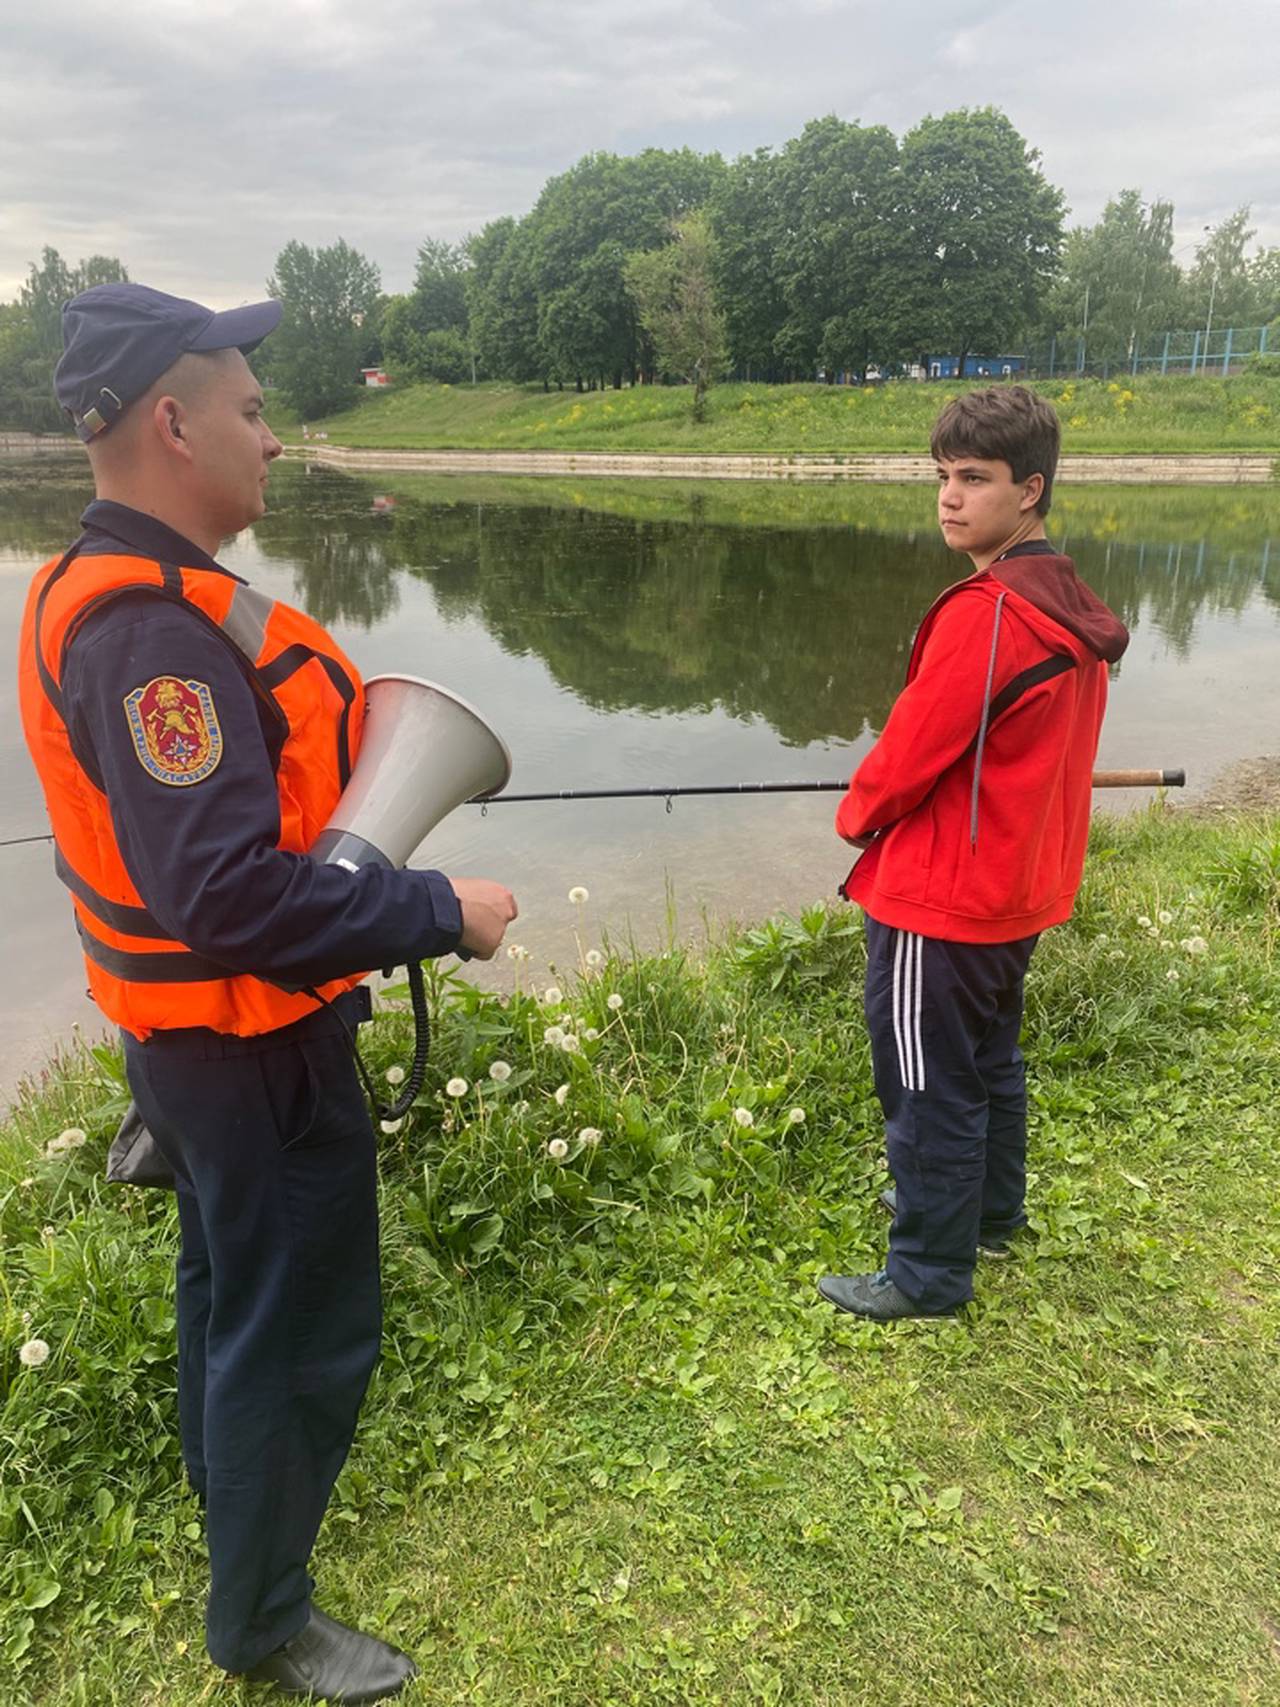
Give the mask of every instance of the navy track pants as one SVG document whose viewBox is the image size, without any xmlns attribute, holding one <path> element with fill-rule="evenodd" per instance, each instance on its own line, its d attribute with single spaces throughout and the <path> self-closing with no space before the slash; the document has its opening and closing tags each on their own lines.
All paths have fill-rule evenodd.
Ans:
<svg viewBox="0 0 1280 1707">
<path fill-rule="evenodd" d="M 980 1229 L 987 1236 L 1010 1233 L 1025 1222 L 1026 1118 L 1025 1064 L 1019 1046 L 1026 972 L 1037 936 L 994 945 L 944 941 L 887 926 L 868 916 L 865 1010 L 871 1044 L 875 1088 L 884 1113 L 888 1162 L 896 1184 L 897 1213 L 891 1229 L 886 1271 L 897 1286 L 924 1309 L 941 1310 L 971 1299 Z"/>
<path fill-rule="evenodd" d="M 182 1242 L 177 1274 L 180 1427 L 184 1458 L 192 1484 L 205 1502 L 211 1581 L 205 1626 L 210 1657 L 228 1671 L 244 1671 L 299 1631 L 310 1614 L 309 1556 L 335 1479 L 349 1451 L 359 1408 L 377 1356 L 381 1324 L 374 1135 L 350 1051 L 332 1012 L 322 1012 L 263 1037 L 240 1039 L 197 1028 L 155 1034 L 145 1045 L 125 1036 L 127 1074 L 138 1108 L 176 1175 Z M 339 999 L 353 1028 L 361 1014 L 358 991 Z"/>
</svg>

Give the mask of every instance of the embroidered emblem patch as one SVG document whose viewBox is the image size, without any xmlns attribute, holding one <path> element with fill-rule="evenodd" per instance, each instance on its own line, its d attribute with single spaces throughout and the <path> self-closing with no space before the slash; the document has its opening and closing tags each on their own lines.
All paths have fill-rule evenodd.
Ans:
<svg viewBox="0 0 1280 1707">
<path fill-rule="evenodd" d="M 153 778 L 169 786 L 189 786 L 204 780 L 216 769 L 223 752 L 223 738 L 209 687 L 200 681 L 161 676 L 128 694 L 123 702 L 138 760 Z"/>
</svg>

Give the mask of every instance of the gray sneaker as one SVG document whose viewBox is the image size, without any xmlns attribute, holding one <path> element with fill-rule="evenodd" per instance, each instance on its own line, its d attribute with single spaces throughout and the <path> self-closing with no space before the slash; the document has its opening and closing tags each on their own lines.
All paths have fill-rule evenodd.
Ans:
<svg viewBox="0 0 1280 1707">
<path fill-rule="evenodd" d="M 1025 1220 L 1010 1231 L 987 1231 L 980 1227 L 977 1250 L 980 1254 L 993 1259 L 1005 1259 L 1012 1253 L 1014 1241 L 1027 1225 Z M 879 1193 L 879 1201 L 890 1214 L 896 1216 L 897 1210 L 896 1187 L 890 1186 Z"/>
<path fill-rule="evenodd" d="M 851 1276 L 831 1275 L 821 1277 L 816 1284 L 820 1295 L 842 1311 L 870 1319 L 885 1321 L 907 1318 L 952 1316 L 957 1305 L 941 1311 L 924 1310 L 896 1286 L 884 1270 L 875 1273 Z"/>
</svg>

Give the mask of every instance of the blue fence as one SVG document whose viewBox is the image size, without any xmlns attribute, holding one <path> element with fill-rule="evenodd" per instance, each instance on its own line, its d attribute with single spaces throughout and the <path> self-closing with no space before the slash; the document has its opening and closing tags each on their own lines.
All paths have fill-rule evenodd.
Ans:
<svg viewBox="0 0 1280 1707">
<path fill-rule="evenodd" d="M 1048 342 L 1027 351 L 1027 371 L 1047 377 L 1093 374 L 1103 375 L 1151 373 L 1228 374 L 1254 356 L 1280 352 L 1280 340 L 1269 326 L 1243 328 L 1208 326 L 1191 330 L 1162 332 L 1135 341 L 1130 350 L 1122 355 L 1091 356 L 1087 336 L 1051 338 Z"/>
</svg>

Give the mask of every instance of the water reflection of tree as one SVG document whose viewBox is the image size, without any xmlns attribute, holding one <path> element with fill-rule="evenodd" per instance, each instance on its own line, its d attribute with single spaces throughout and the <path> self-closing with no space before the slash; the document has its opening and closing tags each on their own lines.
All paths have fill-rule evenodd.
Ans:
<svg viewBox="0 0 1280 1707">
<path fill-rule="evenodd" d="M 295 594 L 305 611 L 323 625 L 341 621 L 368 629 L 388 619 L 398 607 L 397 554 L 389 548 L 391 515 L 373 512 L 365 489 L 326 468 L 305 469 L 285 464 L 273 472 L 269 512 L 254 526 L 254 541 L 266 557 L 288 561 L 293 571 Z"/>
<path fill-rule="evenodd" d="M 901 682 L 913 629 L 936 592 L 964 567 L 935 540 L 838 529 L 736 528 L 677 521 L 633 520 L 583 509 L 402 503 L 394 520 L 394 549 L 412 573 L 430 583 L 444 612 L 479 616 L 507 650 L 539 655 L 560 683 L 598 708 L 672 712 L 720 706 L 736 716 L 765 718 L 789 744 L 849 738 L 881 725 Z M 1239 613 L 1259 589 L 1275 602 L 1280 591 L 1280 560 L 1263 564 L 1261 550 L 1220 554 L 1205 548 L 1090 538 L 1071 543 L 1081 572 L 1129 625 L 1155 627 L 1180 654 L 1189 650 L 1197 621 L 1206 613 Z"/>
<path fill-rule="evenodd" d="M 415 575 L 430 583 L 443 610 L 478 614 L 506 650 L 539 655 L 558 682 L 598 709 L 685 712 L 721 707 L 739 718 L 763 717 L 790 743 L 852 737 L 882 718 L 900 681 L 913 620 L 947 576 L 949 565 L 941 547 L 921 562 L 876 536 L 858 540 L 837 532 L 762 533 L 670 523 L 633 523 L 584 511 L 540 511 L 487 506 L 451 509 L 402 507 L 396 518 L 395 541 Z"/>
<path fill-rule="evenodd" d="M 881 724 L 900 685 L 913 629 L 935 593 L 964 568 L 931 534 L 895 531 L 896 519 L 920 512 L 920 496 L 870 490 L 859 513 L 883 525 L 792 525 L 796 492 L 787 487 L 782 524 L 733 526 L 731 494 L 683 489 L 664 498 L 646 481 L 592 509 L 590 484 L 520 490 L 466 483 L 466 502 L 450 502 L 444 481 L 406 482 L 391 513 L 373 513 L 373 497 L 388 488 L 330 470 L 291 465 L 273 473 L 271 511 L 254 530 L 263 554 L 291 565 L 298 598 L 316 619 L 373 626 L 393 616 L 401 571 L 426 582 L 446 619 L 479 618 L 508 652 L 537 655 L 565 688 L 599 709 L 671 713 L 720 707 L 739 718 L 764 718 L 788 744 L 851 739 Z M 1083 490 L 1054 514 L 1083 575 L 1129 624 L 1154 630 L 1185 656 L 1203 616 L 1241 612 L 1258 592 L 1280 610 L 1280 550 L 1249 529 L 1249 501 L 1206 492 L 1208 527 L 1217 519 L 1229 547 L 1185 536 L 1175 545 L 1160 541 L 1161 496 Z M 73 539 L 87 493 L 82 466 L 70 462 L 26 482 L 5 484 L 0 538 L 40 559 Z M 759 512 L 765 499 L 754 490 L 744 507 Z"/>
<path fill-rule="evenodd" d="M 0 458 L 0 547 L 16 554 L 27 554 L 41 562 L 64 551 L 80 533 L 80 516 L 93 497 L 93 485 L 87 460 L 82 454 L 52 452 L 29 458 Z"/>
</svg>

